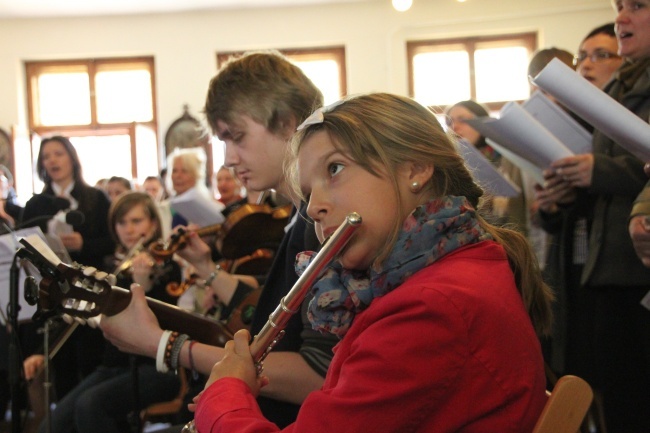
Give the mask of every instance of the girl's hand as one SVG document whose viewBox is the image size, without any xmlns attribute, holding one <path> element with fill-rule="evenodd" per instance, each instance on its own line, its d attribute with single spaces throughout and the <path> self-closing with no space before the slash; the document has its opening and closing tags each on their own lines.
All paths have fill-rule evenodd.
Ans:
<svg viewBox="0 0 650 433">
<path fill-rule="evenodd" d="M 552 163 L 551 166 L 555 171 L 557 175 L 574 187 L 579 187 L 586 188 L 591 186 L 593 173 L 594 159 L 593 154 L 581 154 L 560 159 Z"/>
<path fill-rule="evenodd" d="M 142 251 L 132 258 L 132 274 L 133 282 L 140 285 L 147 292 L 152 288 L 152 281 L 151 276 L 155 263 L 152 257 L 146 251 Z"/>
<path fill-rule="evenodd" d="M 257 376 L 257 371 L 251 354 L 249 345 L 250 337 L 248 330 L 243 329 L 234 334 L 234 339 L 225 344 L 225 354 L 223 358 L 213 366 L 211 374 L 205 386 L 207 388 L 218 379 L 229 377 L 237 378 L 245 382 L 249 387 L 254 396 L 257 397 L 262 387 L 268 384 L 268 377 L 264 376 Z"/>
<path fill-rule="evenodd" d="M 203 391 L 201 391 L 192 399 L 192 403 L 189 403 L 188 406 L 188 410 L 191 412 L 195 412 L 197 404 L 201 397 L 203 393 Z"/>
</svg>

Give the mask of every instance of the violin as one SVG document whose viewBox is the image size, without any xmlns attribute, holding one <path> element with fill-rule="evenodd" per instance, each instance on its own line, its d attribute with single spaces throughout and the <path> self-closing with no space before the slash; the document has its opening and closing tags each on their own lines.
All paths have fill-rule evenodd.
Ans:
<svg viewBox="0 0 650 433">
<path fill-rule="evenodd" d="M 266 275 L 275 255 L 274 251 L 266 248 L 261 248 L 248 255 L 233 260 L 231 259 L 223 259 L 218 262 L 221 268 L 229 273 L 234 274 L 249 275 L 253 276 Z"/>
<path fill-rule="evenodd" d="M 290 215 L 292 204 L 274 208 L 267 204 L 251 204 L 247 203 L 232 211 L 223 223 L 209 226 L 195 230 L 196 234 L 201 237 L 216 235 L 221 242 L 221 255 L 228 259 L 235 259 L 250 254 L 259 248 L 267 248 L 276 249 L 284 235 L 284 228 Z M 187 245 L 187 235 L 192 232 L 180 228 L 177 233 L 173 234 L 167 242 L 155 242 L 150 245 L 149 252 L 154 258 L 164 260 L 170 258 L 176 251 L 181 250 Z"/>
</svg>

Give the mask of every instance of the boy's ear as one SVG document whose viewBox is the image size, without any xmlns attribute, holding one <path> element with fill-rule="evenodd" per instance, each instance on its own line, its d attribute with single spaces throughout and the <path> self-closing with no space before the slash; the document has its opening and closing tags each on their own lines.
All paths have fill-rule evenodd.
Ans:
<svg viewBox="0 0 650 433">
<path fill-rule="evenodd" d="M 287 140 L 288 140 L 295 134 L 298 124 L 294 116 L 291 116 L 282 122 L 282 126 L 280 132 L 281 136 Z"/>
</svg>

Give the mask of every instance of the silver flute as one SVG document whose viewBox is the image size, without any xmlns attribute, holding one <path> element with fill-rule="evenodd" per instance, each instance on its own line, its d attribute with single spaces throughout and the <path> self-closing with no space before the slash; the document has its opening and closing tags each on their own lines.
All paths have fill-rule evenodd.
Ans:
<svg viewBox="0 0 650 433">
<path fill-rule="evenodd" d="M 269 317 L 268 321 L 254 338 L 250 347 L 250 351 L 256 366 L 258 376 L 262 372 L 264 359 L 282 337 L 284 333 L 284 329 L 292 315 L 300 311 L 302 303 L 314 283 L 321 275 L 326 267 L 333 261 L 346 245 L 356 230 L 363 223 L 360 215 L 354 212 L 347 215 L 346 219 L 324 243 L 321 249 L 291 289 L 282 299 L 279 305 Z M 193 419 L 182 428 L 182 433 L 197 433 Z"/>
</svg>

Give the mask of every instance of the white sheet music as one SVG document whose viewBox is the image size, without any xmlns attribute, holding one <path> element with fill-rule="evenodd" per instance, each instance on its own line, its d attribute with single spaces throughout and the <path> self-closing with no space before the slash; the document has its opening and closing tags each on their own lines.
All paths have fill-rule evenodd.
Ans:
<svg viewBox="0 0 650 433">
<path fill-rule="evenodd" d="M 37 236 L 45 241 L 45 237 L 39 227 L 32 227 L 19 230 L 0 236 L 0 307 L 4 313 L 10 300 L 10 270 L 16 252 L 21 246 L 17 239 L 31 235 Z M 24 296 L 23 284 L 27 275 L 24 268 L 21 268 L 18 281 L 18 299 L 20 310 L 18 313 L 18 320 L 26 320 L 31 319 L 36 310 L 36 306 L 31 306 L 25 301 Z M 5 322 L 5 317 L 0 314 L 0 321 Z M 40 281 L 40 273 L 34 276 Z"/>
<path fill-rule="evenodd" d="M 551 100 L 542 92 L 538 90 L 533 93 L 530 98 L 522 103 L 522 107 L 532 116 L 537 120 L 575 154 L 583 154 L 592 152 L 592 135 L 560 106 Z"/>
<path fill-rule="evenodd" d="M 650 126 L 647 119 L 642 119 L 595 86 L 557 59 L 553 59 L 533 80 L 535 84 L 552 95 L 568 108 L 608 136 L 618 144 L 643 161 L 650 161 Z"/>
<path fill-rule="evenodd" d="M 226 207 L 221 203 L 203 194 L 195 187 L 180 195 L 174 197 L 170 199 L 170 204 L 173 209 L 185 218 L 188 222 L 196 224 L 202 227 L 222 223 L 226 220 L 220 211 Z"/>
<path fill-rule="evenodd" d="M 458 139 L 459 148 L 459 152 L 465 160 L 468 167 L 480 185 L 488 191 L 491 195 L 509 197 L 518 197 L 521 193 L 521 189 L 507 178 L 476 148 L 464 139 Z"/>
<path fill-rule="evenodd" d="M 469 125 L 491 141 L 489 142 L 498 144 L 494 147 L 523 171 L 529 171 L 539 182 L 542 170 L 547 168 L 553 161 L 575 154 L 520 105 L 515 102 L 510 102 L 502 109 L 500 118 L 481 117 L 465 120 Z"/>
</svg>

